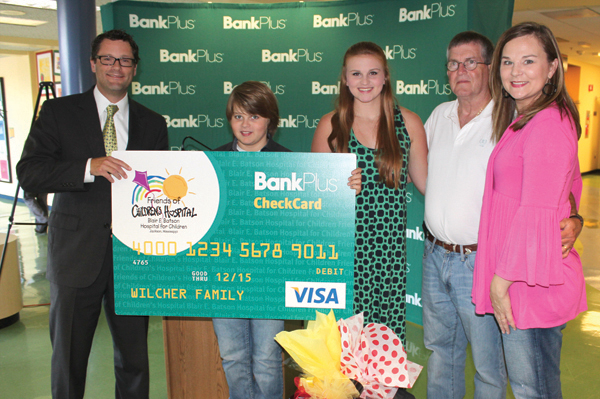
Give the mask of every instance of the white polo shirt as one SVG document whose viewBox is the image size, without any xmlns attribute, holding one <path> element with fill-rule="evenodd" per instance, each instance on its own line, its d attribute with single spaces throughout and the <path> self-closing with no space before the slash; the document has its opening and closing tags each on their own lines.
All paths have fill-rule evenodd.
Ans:
<svg viewBox="0 0 600 399">
<path fill-rule="evenodd" d="M 458 100 L 442 103 L 435 108 L 425 124 L 426 133 L 429 151 L 428 156 L 428 176 L 426 184 L 425 207 L 425 222 L 429 230 L 437 239 L 447 243 L 468 245 L 477 243 L 477 239 L 485 180 L 488 160 L 495 144 L 491 141 L 493 100 L 488 104 L 482 112 L 461 129 L 457 112 Z"/>
</svg>

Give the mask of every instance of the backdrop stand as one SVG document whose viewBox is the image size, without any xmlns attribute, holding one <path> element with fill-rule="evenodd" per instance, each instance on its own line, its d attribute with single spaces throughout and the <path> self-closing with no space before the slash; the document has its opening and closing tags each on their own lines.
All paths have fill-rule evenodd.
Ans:
<svg viewBox="0 0 600 399">
<path fill-rule="evenodd" d="M 13 225 L 39 225 L 39 223 L 25 222 L 14 222 L 14 215 L 16 208 L 20 187 L 18 180 L 17 181 L 17 186 L 12 207 L 11 212 L 8 218 L 8 226 L 4 245 L 0 259 L 0 274 L 1 272 L 5 257 L 11 230 Z M 38 93 L 34 109 L 31 127 L 32 127 L 36 120 L 42 92 L 45 91 L 46 99 L 50 99 L 50 94 L 52 94 L 52 98 L 56 98 L 55 94 L 54 83 L 52 82 L 40 82 Z"/>
</svg>

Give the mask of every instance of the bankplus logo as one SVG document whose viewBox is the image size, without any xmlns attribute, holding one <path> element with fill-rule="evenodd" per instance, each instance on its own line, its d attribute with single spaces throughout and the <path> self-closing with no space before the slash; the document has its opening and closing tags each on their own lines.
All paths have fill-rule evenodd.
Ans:
<svg viewBox="0 0 600 399">
<path fill-rule="evenodd" d="M 425 239 L 425 235 L 423 229 L 422 231 L 418 225 L 415 229 L 406 229 L 406 238 L 420 241 L 424 241 Z"/>
<path fill-rule="evenodd" d="M 414 295 L 407 294 L 406 297 L 406 302 L 407 304 L 411 304 L 415 306 L 422 307 L 421 300 L 422 299 L 416 291 L 414 294 Z"/>
<path fill-rule="evenodd" d="M 296 172 L 291 173 L 290 177 L 267 177 L 266 173 L 258 171 L 255 171 L 254 187 L 255 191 L 262 191 L 266 189 L 270 191 L 304 191 L 309 190 L 321 192 L 333 192 L 337 191 L 337 179 L 324 178 L 316 173 L 311 173 L 309 172 L 303 173 L 299 178 Z"/>
<path fill-rule="evenodd" d="M 160 57 L 159 59 L 161 63 L 169 62 L 176 63 L 196 63 L 203 61 L 209 63 L 222 63 L 223 59 L 224 53 L 211 53 L 205 49 L 198 49 L 194 51 L 190 49 L 187 50 L 187 53 L 172 53 L 165 49 L 160 49 Z"/>
<path fill-rule="evenodd" d="M 276 29 L 286 29 L 286 19 L 273 20 L 270 16 L 264 16 L 256 17 L 252 16 L 249 20 L 235 20 L 230 16 L 223 16 L 223 29 L 245 30 Z"/>
<path fill-rule="evenodd" d="M 417 48 L 409 48 L 402 45 L 391 45 L 393 46 L 386 45 L 384 52 L 387 60 L 391 60 L 400 59 L 402 60 L 415 59 L 416 57 Z"/>
<path fill-rule="evenodd" d="M 206 114 L 199 114 L 196 116 L 190 115 L 186 118 L 173 118 L 168 115 L 162 115 L 165 119 L 168 128 L 201 128 L 199 127 L 208 128 L 220 128 L 224 126 L 224 118 L 212 118 Z"/>
<path fill-rule="evenodd" d="M 174 28 L 179 29 L 194 29 L 195 25 L 195 20 L 181 20 L 179 16 L 170 16 L 164 17 L 159 15 L 157 19 L 151 19 L 139 18 L 139 16 L 135 14 L 129 14 L 129 28 L 156 29 L 170 29 Z"/>
<path fill-rule="evenodd" d="M 428 95 L 432 94 L 437 95 L 451 95 L 451 89 L 449 84 L 440 84 L 438 80 L 430 79 L 426 81 L 422 80 L 418 83 L 412 84 L 408 84 L 401 80 L 396 81 L 396 94 L 401 95 Z"/>
<path fill-rule="evenodd" d="M 285 293 L 285 307 L 308 308 L 345 309 L 346 293 L 346 284 L 342 283 L 303 282 L 293 282 L 287 281 Z"/>
<path fill-rule="evenodd" d="M 455 14 L 455 9 L 456 5 L 444 5 L 440 2 L 429 5 L 424 5 L 422 9 L 409 11 L 407 8 L 399 8 L 399 23 L 427 20 L 435 18 L 444 18 L 453 17 Z"/>
<path fill-rule="evenodd" d="M 314 95 L 338 95 L 340 91 L 340 83 L 338 80 L 337 85 L 324 85 L 317 81 L 312 81 L 311 94 Z"/>
<path fill-rule="evenodd" d="M 276 95 L 281 95 L 285 93 L 285 85 L 272 85 L 271 82 L 267 81 L 262 81 L 260 82 L 264 84 Z M 224 81 L 224 94 L 229 95 L 237 85 L 233 85 L 233 83 L 229 81 Z"/>
<path fill-rule="evenodd" d="M 352 13 L 344 14 L 340 13 L 339 16 L 326 18 L 318 14 L 313 15 L 313 28 L 332 28 L 337 27 L 360 26 L 367 26 L 372 24 L 374 15 L 371 14 L 362 16 L 356 12 L 350 12 Z"/>
<path fill-rule="evenodd" d="M 319 119 L 311 119 L 306 115 L 297 115 L 293 116 L 289 115 L 286 117 L 280 117 L 278 128 L 308 128 L 313 129 L 317 127 Z"/>
<path fill-rule="evenodd" d="M 270 62 L 301 62 L 299 61 L 308 62 L 321 62 L 322 60 L 323 52 L 311 52 L 307 49 L 290 49 L 286 52 L 282 53 L 275 53 L 268 49 L 262 49 L 261 56 L 261 60 L 263 63 Z"/>
<path fill-rule="evenodd" d="M 166 82 L 161 81 L 158 85 L 143 85 L 139 82 L 132 82 L 132 95 L 171 95 L 173 94 L 178 95 L 194 95 L 196 90 L 196 85 L 183 85 L 179 82 L 174 81 Z"/>
</svg>

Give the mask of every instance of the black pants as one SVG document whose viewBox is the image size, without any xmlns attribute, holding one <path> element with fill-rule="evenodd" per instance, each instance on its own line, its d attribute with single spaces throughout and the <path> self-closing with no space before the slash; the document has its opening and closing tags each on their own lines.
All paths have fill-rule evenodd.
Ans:
<svg viewBox="0 0 600 399">
<path fill-rule="evenodd" d="M 115 314 L 113 275 L 112 244 L 109 243 L 101 271 L 97 279 L 90 287 L 76 288 L 51 283 L 50 332 L 53 350 L 51 369 L 52 395 L 54 399 L 81 399 L 84 395 L 88 360 L 97 323 L 103 303 L 108 324 L 113 340 L 115 376 L 116 378 L 115 397 L 121 399 L 147 399 L 149 395 L 149 371 L 147 342 L 148 324 L 148 316 L 120 316 Z"/>
</svg>

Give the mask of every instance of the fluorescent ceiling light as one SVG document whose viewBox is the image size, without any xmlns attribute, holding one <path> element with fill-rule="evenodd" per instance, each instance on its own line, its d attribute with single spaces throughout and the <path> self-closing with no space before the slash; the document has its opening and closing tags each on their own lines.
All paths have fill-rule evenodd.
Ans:
<svg viewBox="0 0 600 399">
<path fill-rule="evenodd" d="M 7 24 L 33 27 L 45 24 L 48 22 L 46 21 L 34 20 L 21 18 L 17 18 L 0 16 L 0 24 Z"/>
<path fill-rule="evenodd" d="M 57 10 L 57 2 L 50 0 L 0 0 L 0 3 L 18 6 L 30 7 L 33 8 L 48 9 Z"/>
<path fill-rule="evenodd" d="M 12 10 L 0 10 L 0 14 L 4 15 L 15 16 L 22 16 L 26 14 L 26 13 L 22 11 Z"/>
<path fill-rule="evenodd" d="M 541 14 L 554 19 L 559 20 L 578 18 L 596 17 L 600 16 L 600 14 L 591 9 L 587 8 L 575 8 L 577 9 L 562 10 L 558 11 L 542 12 Z"/>
<path fill-rule="evenodd" d="M 42 9 L 57 10 L 57 0 L 0 0 L 0 4 L 4 4 Z M 100 11 L 100 7 L 96 7 L 96 11 Z"/>
<path fill-rule="evenodd" d="M 27 51 L 46 49 L 50 46 L 46 45 L 37 44 L 21 43 L 17 43 L 0 41 L 0 46 L 5 49 L 13 49 Z"/>
</svg>

